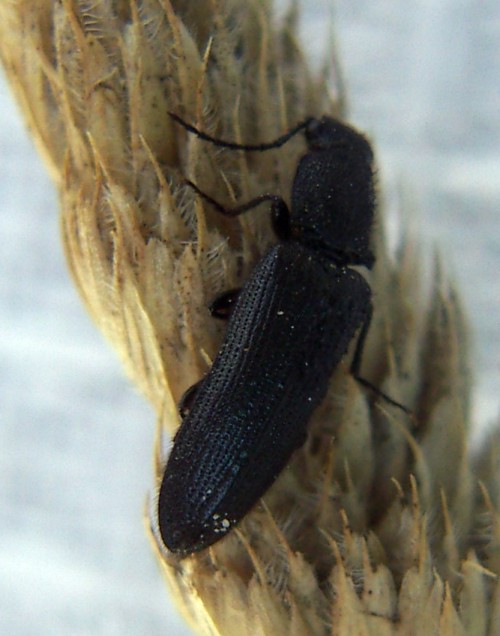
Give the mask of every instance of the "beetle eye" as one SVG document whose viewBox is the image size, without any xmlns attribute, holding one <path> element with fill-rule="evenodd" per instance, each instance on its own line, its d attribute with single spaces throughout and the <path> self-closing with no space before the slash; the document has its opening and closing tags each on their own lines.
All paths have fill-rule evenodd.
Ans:
<svg viewBox="0 0 500 636">
<path fill-rule="evenodd" d="M 312 118 L 308 124 L 305 133 L 305 137 L 309 148 L 318 148 L 318 149 L 322 146 L 321 139 L 321 129 L 323 128 L 322 121 L 315 118 Z"/>
<path fill-rule="evenodd" d="M 320 120 L 319 120 L 315 118 L 311 118 L 309 122 L 305 131 L 305 134 L 307 138 L 316 136 L 321 124 Z"/>
<path fill-rule="evenodd" d="M 342 129 L 334 119 L 326 117 L 322 117 L 321 119 L 311 119 L 306 129 L 305 134 L 308 147 L 312 150 L 328 150 L 334 147 L 340 140 L 340 133 Z"/>
</svg>

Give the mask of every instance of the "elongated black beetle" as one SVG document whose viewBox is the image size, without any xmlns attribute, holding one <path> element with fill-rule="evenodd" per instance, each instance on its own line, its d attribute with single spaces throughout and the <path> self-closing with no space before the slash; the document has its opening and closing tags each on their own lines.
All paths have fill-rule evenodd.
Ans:
<svg viewBox="0 0 500 636">
<path fill-rule="evenodd" d="M 309 151 L 300 159 L 293 183 L 290 212 L 281 196 L 265 194 L 237 208 L 227 209 L 190 184 L 222 213 L 233 217 L 270 199 L 273 225 L 280 241 L 265 254 L 240 292 L 228 323 L 227 334 L 207 376 L 190 391 L 189 408 L 174 441 L 159 492 L 159 529 L 166 547 L 181 556 L 204 549 L 224 536 L 255 504 L 284 468 L 293 452 L 305 442 L 307 421 L 326 393 L 330 376 L 359 328 L 360 332 L 351 367 L 352 374 L 358 378 L 362 350 L 372 314 L 371 289 L 362 275 L 348 266 L 353 265 L 373 266 L 374 258 L 369 245 L 374 213 L 373 154 L 367 139 L 352 128 L 330 117 L 310 118 L 272 143 L 244 146 L 211 138 L 172 114 L 177 122 L 207 141 L 230 148 L 261 151 L 282 145 L 299 130 L 304 130 Z M 377 391 L 393 404 L 397 403 Z"/>
</svg>

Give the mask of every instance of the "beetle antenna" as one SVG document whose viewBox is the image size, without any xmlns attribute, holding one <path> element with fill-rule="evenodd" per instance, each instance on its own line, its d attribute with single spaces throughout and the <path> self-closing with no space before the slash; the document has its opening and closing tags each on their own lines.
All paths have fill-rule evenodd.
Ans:
<svg viewBox="0 0 500 636">
<path fill-rule="evenodd" d="M 296 125 L 286 133 L 271 142 L 256 144 L 241 144 L 234 142 L 218 139 L 207 134 L 201 131 L 181 118 L 175 113 L 169 112 L 170 117 L 188 131 L 194 134 L 201 139 L 209 142 L 216 146 L 237 150 L 254 151 L 263 151 L 280 147 L 286 143 L 287 141 L 309 125 L 313 118 L 310 117 Z"/>
</svg>

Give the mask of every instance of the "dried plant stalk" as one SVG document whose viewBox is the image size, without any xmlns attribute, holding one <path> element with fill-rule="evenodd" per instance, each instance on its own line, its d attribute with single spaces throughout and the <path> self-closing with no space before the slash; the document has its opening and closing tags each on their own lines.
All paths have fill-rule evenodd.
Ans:
<svg viewBox="0 0 500 636">
<path fill-rule="evenodd" d="M 224 331 L 210 318 L 206 305 L 219 291 L 240 285 L 273 238 L 265 210 L 228 222 L 182 185 L 186 176 L 227 205 L 266 191 L 287 193 L 303 142 L 300 138 L 279 149 L 256 155 L 218 150 L 175 127 L 166 112 L 172 110 L 219 137 L 250 141 L 272 139 L 306 115 L 342 114 L 341 93 L 328 95 L 324 76 L 310 73 L 295 39 L 295 11 L 277 27 L 270 18 L 271 8 L 267 0 L 186 1 L 6 0 L 0 5 L 0 55 L 35 139 L 60 190 L 64 243 L 71 272 L 88 310 L 119 354 L 131 378 L 153 404 L 163 427 L 173 432 L 179 424 L 175 405 L 183 391 L 207 371 Z M 398 634 L 500 634 L 499 541 L 499 439 L 495 433 L 474 462 L 468 453 L 470 373 L 468 368 L 467 329 L 456 293 L 437 267 L 431 299 L 427 302 L 418 279 L 418 256 L 409 243 L 391 260 L 379 226 L 375 235 L 377 264 L 370 277 L 377 309 L 365 355 L 363 374 L 415 412 L 414 420 L 368 399 L 342 366 L 335 374 L 328 395 L 312 420 L 308 440 L 264 499 L 236 530 L 208 551 L 179 562 L 165 554 L 152 532 L 159 562 L 182 611 L 198 633 L 251 635 Z M 162 457 L 157 457 L 157 478 L 161 473 Z"/>
</svg>

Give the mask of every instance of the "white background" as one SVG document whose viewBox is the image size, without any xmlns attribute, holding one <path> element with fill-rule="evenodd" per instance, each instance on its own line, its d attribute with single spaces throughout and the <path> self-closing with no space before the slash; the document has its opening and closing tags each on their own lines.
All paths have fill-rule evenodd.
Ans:
<svg viewBox="0 0 500 636">
<path fill-rule="evenodd" d="M 0 85 L 0 629 L 7 636 L 140 635 L 180 636 L 190 633 L 172 609 L 144 532 L 141 519 L 145 496 L 152 484 L 152 450 L 155 414 L 127 382 L 113 353 L 88 319 L 67 274 L 60 244 L 56 194 L 30 142 L 4 81 Z M 349 90 L 353 121 L 377 140 L 382 176 L 388 196 L 403 184 L 415 201 L 413 225 L 423 244 L 440 247 L 462 291 L 476 338 L 474 365 L 477 379 L 475 421 L 478 427 L 494 420 L 498 411 L 499 366 L 500 234 L 500 92 L 500 5 L 497 0 L 426 0 L 409 3 L 405 0 L 340 0 L 336 7 L 336 30 Z M 304 43 L 316 61 L 327 38 L 327 3 L 309 0 L 304 11 Z"/>
</svg>

